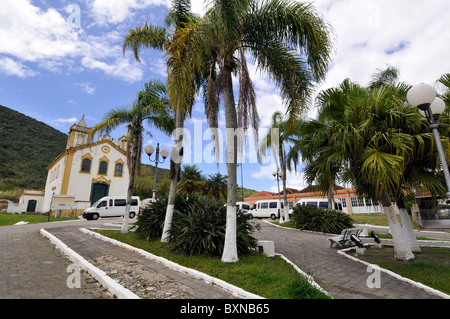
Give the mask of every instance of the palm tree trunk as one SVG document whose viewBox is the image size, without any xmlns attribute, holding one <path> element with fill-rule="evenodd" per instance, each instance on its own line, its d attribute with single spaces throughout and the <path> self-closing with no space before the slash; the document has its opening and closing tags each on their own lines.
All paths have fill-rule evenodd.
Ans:
<svg viewBox="0 0 450 319">
<path fill-rule="evenodd" d="M 399 221 L 388 197 L 384 193 L 380 199 L 380 200 L 388 220 L 389 225 L 391 233 L 393 238 L 394 250 L 394 258 L 397 259 L 406 261 L 416 259 L 410 248 L 405 238 Z"/>
<path fill-rule="evenodd" d="M 134 141 L 132 148 L 131 161 L 131 166 L 130 177 L 127 194 L 126 205 L 126 209 L 121 230 L 121 233 L 127 233 L 129 228 L 128 226 L 129 222 L 129 218 L 131 202 L 132 195 L 134 186 L 134 182 L 136 170 L 137 159 L 139 143 L 138 144 L 138 139 L 141 134 L 140 132 L 135 132 Z M 139 129 L 134 128 L 137 130 Z"/>
<path fill-rule="evenodd" d="M 399 209 L 400 218 L 402 227 L 402 230 L 405 238 L 409 245 L 412 252 L 415 253 L 421 253 L 421 249 L 416 237 L 414 233 L 413 226 L 409 217 L 409 215 L 405 207 L 403 200 L 400 198 L 401 199 L 397 200 L 397 205 Z"/>
<path fill-rule="evenodd" d="M 183 138 L 182 132 L 184 125 L 184 117 L 181 110 L 177 109 L 175 116 L 176 133 L 175 139 L 176 145 L 172 148 L 171 159 L 171 181 L 168 198 L 168 202 L 163 230 L 161 242 L 167 243 L 169 240 L 169 233 L 171 226 L 172 222 L 175 203 L 179 175 L 183 152 L 182 148 Z"/>
<path fill-rule="evenodd" d="M 335 209 L 334 204 L 334 191 L 335 189 L 334 184 L 334 180 L 333 182 L 329 184 L 328 197 L 328 207 L 330 210 L 334 210 Z"/>
<path fill-rule="evenodd" d="M 236 231 L 236 225 L 237 221 L 236 210 L 237 173 L 237 138 L 235 134 L 237 126 L 237 117 L 232 83 L 231 68 L 225 66 L 223 71 L 224 81 L 224 86 L 223 91 L 224 97 L 227 138 L 226 151 L 226 160 L 228 177 L 227 186 L 227 207 L 225 240 L 223 253 L 221 258 L 222 262 L 238 262 Z"/>
<path fill-rule="evenodd" d="M 280 141 L 280 164 L 282 169 L 283 175 L 282 179 L 283 187 L 283 191 L 284 207 L 282 210 L 280 218 L 280 224 L 289 221 L 289 213 L 288 215 L 289 206 L 287 200 L 286 179 L 286 175 L 287 171 L 286 166 L 286 155 L 284 152 L 282 145 L 283 145 L 283 141 Z"/>
</svg>

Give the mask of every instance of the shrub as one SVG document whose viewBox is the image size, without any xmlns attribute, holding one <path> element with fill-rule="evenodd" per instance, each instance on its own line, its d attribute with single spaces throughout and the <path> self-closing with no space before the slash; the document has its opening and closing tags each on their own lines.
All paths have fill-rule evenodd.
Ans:
<svg viewBox="0 0 450 319">
<path fill-rule="evenodd" d="M 135 232 L 139 238 L 149 241 L 160 238 L 162 235 L 164 225 L 168 199 L 166 196 L 164 196 L 158 199 L 153 203 L 148 205 L 141 210 L 141 213 L 138 217 L 136 224 L 137 227 Z M 182 213 L 187 210 L 188 206 L 193 204 L 196 200 L 194 196 L 187 200 L 183 195 L 177 195 L 175 201 L 175 210 Z"/>
<path fill-rule="evenodd" d="M 177 195 L 174 212 L 169 241 L 173 246 L 175 250 L 190 255 L 202 254 L 218 256 L 222 253 L 225 239 L 226 219 L 226 208 L 219 201 L 194 194 L 191 194 L 188 199 L 183 195 Z M 144 208 L 139 216 L 136 224 L 137 228 L 135 232 L 139 238 L 150 241 L 161 237 L 164 223 L 167 204 L 167 198 L 162 198 Z M 237 219 L 237 244 L 239 253 L 247 253 L 252 249 L 256 247 L 257 240 L 251 235 L 255 229 L 248 221 L 247 217 L 238 212 Z"/>
<path fill-rule="evenodd" d="M 174 250 L 190 255 L 199 255 L 197 254 L 218 256 L 222 253 L 225 241 L 226 219 L 226 207 L 222 205 L 218 200 L 192 194 L 188 197 L 190 202 L 187 206 L 185 211 L 181 212 L 176 209 L 174 215 L 172 226 L 170 232 L 170 241 L 174 246 Z M 257 240 L 250 235 L 254 232 L 254 227 L 248 223 L 248 218 L 238 212 L 236 229 L 237 235 L 237 248 L 239 253 L 247 253 L 252 249 L 256 247 Z"/>
<path fill-rule="evenodd" d="M 302 206 L 297 206 L 293 212 L 291 220 L 295 227 L 301 229 L 329 233 L 340 234 L 344 228 L 353 228 L 353 221 L 350 216 L 344 213 L 338 211 L 316 208 L 318 207 Z"/>
<path fill-rule="evenodd" d="M 138 237 L 147 241 L 150 241 L 157 238 L 161 238 L 162 234 L 168 200 L 166 196 L 162 198 L 157 200 L 153 203 L 148 205 L 142 209 L 138 217 L 136 224 L 137 228 L 136 227 L 135 233 Z"/>
</svg>

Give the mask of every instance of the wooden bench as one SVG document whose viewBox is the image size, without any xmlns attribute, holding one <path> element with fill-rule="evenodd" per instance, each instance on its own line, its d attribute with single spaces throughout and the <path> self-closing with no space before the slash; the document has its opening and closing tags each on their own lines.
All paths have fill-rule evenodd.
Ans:
<svg viewBox="0 0 450 319">
<path fill-rule="evenodd" d="M 349 229 L 344 229 L 339 236 L 327 238 L 330 240 L 330 249 L 335 243 L 338 247 L 342 248 L 353 245 L 353 243 L 351 240 L 350 235 L 354 235 L 359 238 L 359 236 L 363 230 L 364 229 L 358 228 L 353 228 Z"/>
</svg>

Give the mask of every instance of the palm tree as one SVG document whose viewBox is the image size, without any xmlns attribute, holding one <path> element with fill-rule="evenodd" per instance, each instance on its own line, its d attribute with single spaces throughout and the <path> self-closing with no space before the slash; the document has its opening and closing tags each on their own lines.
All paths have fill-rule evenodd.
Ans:
<svg viewBox="0 0 450 319">
<path fill-rule="evenodd" d="M 286 126 L 287 122 L 283 117 L 282 113 L 278 111 L 272 115 L 272 125 L 267 134 L 261 140 L 257 158 L 261 161 L 261 157 L 266 155 L 266 149 L 268 144 L 272 149 L 278 167 L 278 160 L 279 162 L 279 167 L 282 173 L 282 181 L 284 205 L 283 218 L 279 219 L 281 224 L 285 221 L 289 221 L 288 210 L 289 208 L 287 200 L 286 181 L 288 167 L 291 171 L 291 167 L 287 165 L 288 159 L 286 148 L 287 145 L 296 141 L 293 134 L 298 130 L 300 123 L 295 124 L 295 129 L 288 130 Z"/>
<path fill-rule="evenodd" d="M 234 262 L 238 260 L 236 241 L 236 194 L 237 184 L 236 175 L 238 138 L 236 134 L 236 128 L 247 129 L 249 124 L 256 129 L 260 126 L 256 108 L 256 96 L 247 67 L 246 54 L 251 55 L 259 69 L 268 72 L 280 90 L 283 98 L 286 103 L 289 116 L 288 124 L 299 116 L 305 106 L 312 88 L 311 80 L 319 81 L 324 78 L 331 55 L 332 43 L 330 36 L 331 28 L 320 16 L 311 5 L 288 0 L 250 1 L 212 0 L 210 9 L 204 17 L 195 23 L 189 22 L 177 32 L 176 39 L 169 45 L 169 51 L 179 55 L 170 54 L 169 63 L 177 70 L 184 70 L 184 73 L 169 72 L 169 84 L 179 88 L 175 97 L 181 100 L 190 99 L 195 74 L 202 74 L 209 68 L 206 92 L 207 92 L 208 114 L 214 116 L 219 105 L 217 99 L 218 93 L 222 94 L 224 101 L 227 141 L 226 155 L 228 179 L 227 194 L 227 216 L 225 242 L 222 258 L 222 262 Z M 235 71 L 239 76 L 239 94 L 237 108 L 235 104 L 232 75 Z M 176 67 L 183 64 L 186 68 Z"/>
<path fill-rule="evenodd" d="M 317 104 L 319 111 L 319 119 L 300 122 L 296 131 L 297 137 L 288 155 L 288 168 L 291 169 L 292 163 L 295 170 L 301 161 L 306 164 L 303 170 L 306 181 L 310 184 L 316 183 L 320 192 L 328 194 L 329 207 L 333 207 L 335 186 L 338 180 L 343 180 L 343 167 L 350 165 L 342 153 L 352 154 L 353 147 L 362 144 L 358 134 L 354 134 L 356 123 L 361 119 L 357 116 L 364 114 L 364 110 L 360 108 L 361 101 L 365 99 L 367 93 L 365 89 L 347 80 L 337 87 L 320 92 L 317 98 Z M 336 134 L 346 135 L 345 141 L 336 141 Z M 336 149 L 339 145 L 343 149 Z"/>
<path fill-rule="evenodd" d="M 136 166 L 141 162 L 140 158 L 143 135 L 144 131 L 143 123 L 146 119 L 150 124 L 168 134 L 172 132 L 174 128 L 173 118 L 166 91 L 164 84 L 156 80 L 144 84 L 144 90 L 139 92 L 137 100 L 129 107 L 121 107 L 113 109 L 106 113 L 102 122 L 94 126 L 91 134 L 98 132 L 104 132 L 108 133 L 120 125 L 127 124 L 131 145 L 132 143 L 130 177 L 127 194 L 126 211 L 121 231 L 123 233 L 128 232 L 128 225 L 131 200 L 134 184 L 136 170 Z"/>
<path fill-rule="evenodd" d="M 190 11 L 190 0 L 172 0 L 172 7 L 166 19 L 166 24 L 168 29 L 162 27 L 145 24 L 129 31 L 124 40 L 123 45 L 124 54 L 127 49 L 132 50 L 137 61 L 140 62 L 139 54 L 142 47 L 163 50 L 168 46 L 175 32 L 181 28 L 187 21 L 195 21 L 197 17 Z M 175 125 L 176 129 L 174 138 L 176 143 L 172 149 L 170 163 L 170 177 L 171 181 L 168 198 L 168 203 L 161 242 L 168 242 L 169 238 L 169 232 L 172 222 L 173 214 L 182 158 L 183 133 L 184 122 L 187 113 L 191 111 L 193 103 L 193 94 L 187 103 L 178 103 L 173 97 L 177 89 L 172 86 L 168 86 L 169 96 L 175 115 Z M 182 63 L 178 67 L 183 68 Z M 191 89 L 195 92 L 195 87 Z M 168 65 L 169 69 L 172 66 Z M 178 54 L 177 52 L 172 54 Z"/>
<path fill-rule="evenodd" d="M 205 195 L 215 198 L 219 200 L 225 199 L 226 201 L 227 195 L 227 176 L 220 174 L 221 173 L 218 173 L 214 174 L 210 174 L 206 180 L 204 192 L 205 192 Z"/>
<path fill-rule="evenodd" d="M 200 193 L 204 190 L 206 182 L 201 173 L 201 172 L 196 165 L 184 165 L 180 175 L 180 182 L 178 185 L 178 193 L 184 193 L 188 195 L 194 193 Z"/>
<path fill-rule="evenodd" d="M 450 106 L 450 73 L 447 73 L 443 75 L 436 81 L 445 87 L 445 91 L 441 96 L 441 97 L 444 101 L 447 107 Z"/>
</svg>

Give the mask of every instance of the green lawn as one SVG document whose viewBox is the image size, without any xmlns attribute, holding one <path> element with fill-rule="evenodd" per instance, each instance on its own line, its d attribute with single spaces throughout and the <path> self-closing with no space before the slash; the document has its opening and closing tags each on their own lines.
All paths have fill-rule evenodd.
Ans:
<svg viewBox="0 0 450 319">
<path fill-rule="evenodd" d="M 359 224 L 369 224 L 379 226 L 388 226 L 388 223 L 386 215 L 382 214 L 355 214 L 351 215 L 351 217 L 354 221 L 354 223 Z"/>
<path fill-rule="evenodd" d="M 0 226 L 6 226 L 13 225 L 19 222 L 24 221 L 29 223 L 30 224 L 40 223 L 47 222 L 48 220 L 48 216 L 44 215 L 25 215 L 27 214 L 22 215 L 16 214 L 0 213 Z M 50 217 L 50 221 L 74 220 L 78 219 L 74 217 L 61 218 L 58 218 Z"/>
<path fill-rule="evenodd" d="M 407 262 L 394 259 L 393 248 L 374 249 L 374 248 L 368 249 L 366 255 L 358 255 L 358 258 L 381 267 L 392 271 L 402 276 L 423 284 L 450 295 L 450 248 L 437 248 L 423 247 L 421 254 L 415 254 L 416 260 Z"/>
<path fill-rule="evenodd" d="M 118 231 L 112 230 L 97 230 L 101 234 L 126 243 L 130 245 L 147 251 L 153 254 L 163 257 L 186 267 L 192 268 L 232 284 L 252 293 L 271 299 L 328 299 L 329 297 L 317 289 L 313 287 L 290 265 L 284 261 L 281 257 L 277 256 L 269 258 L 261 254 L 255 253 L 239 256 L 239 261 L 235 263 L 222 263 L 219 257 L 197 256 L 189 256 L 172 253 L 170 245 L 162 243 L 158 240 L 150 242 L 138 239 L 132 231 L 124 235 Z"/>
</svg>

